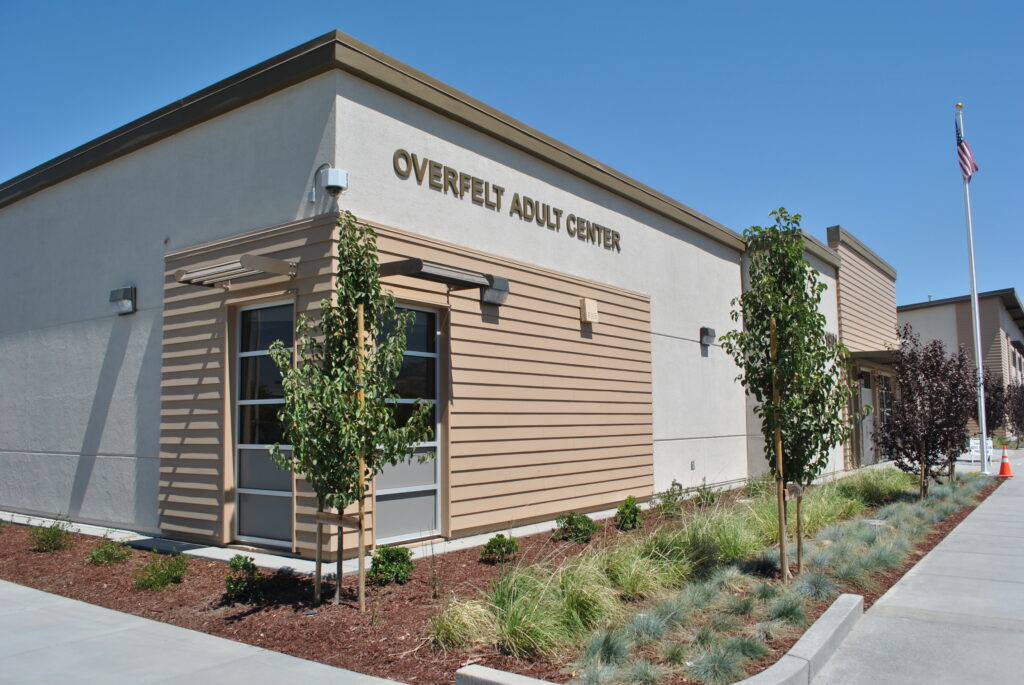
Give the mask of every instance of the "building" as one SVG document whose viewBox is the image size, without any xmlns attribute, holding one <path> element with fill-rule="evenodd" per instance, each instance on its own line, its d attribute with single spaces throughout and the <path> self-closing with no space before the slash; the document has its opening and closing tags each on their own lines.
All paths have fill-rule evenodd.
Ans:
<svg viewBox="0 0 1024 685">
<path fill-rule="evenodd" d="M 315 505 L 307 485 L 270 464 L 265 446 L 281 436 L 275 416 L 281 396 L 266 351 L 270 340 L 289 337 L 296 315 L 314 311 L 338 270 L 333 226 L 340 207 L 376 229 L 384 282 L 418 318 L 400 383 L 404 400 L 423 399 L 435 405 L 434 461 L 397 467 L 381 475 L 374 485 L 371 522 L 376 542 L 405 542 L 475 533 L 554 518 L 559 512 L 604 510 L 631 495 L 644 498 L 676 481 L 684 486 L 737 483 L 749 476 L 749 416 L 736 369 L 714 336 L 731 328 L 730 301 L 742 291 L 744 242 L 734 231 L 470 97 L 339 32 L 331 32 L 152 113 L 0 185 L 0 272 L 9 307 L 0 328 L 0 375 L 7 389 L 0 404 L 0 508 L 135 529 L 203 543 L 268 546 L 309 557 L 314 545 Z M 823 306 L 833 332 L 840 333 L 834 281 L 841 262 L 835 251 L 811 239 L 807 253 L 830 287 Z"/>
<path fill-rule="evenodd" d="M 978 293 L 980 332 L 983 368 L 1003 385 L 1024 382 L 1024 308 L 1014 288 Z M 922 341 L 940 340 L 950 352 L 963 346 L 971 359 L 975 360 L 975 350 L 970 295 L 954 297 L 898 306 L 899 325 L 909 324 Z"/>
<path fill-rule="evenodd" d="M 857 379 L 858 391 L 851 405 L 851 413 L 856 414 L 871 408 L 860 420 L 844 450 L 844 458 L 847 469 L 878 463 L 873 435 L 878 422 L 883 421 L 891 408 L 893 387 L 892 351 L 898 346 L 896 293 L 895 286 L 897 274 L 895 269 L 843 227 L 837 225 L 827 228 L 828 245 L 838 254 L 840 262 L 837 280 L 837 299 L 840 339 L 849 350 L 853 361 L 852 376 Z"/>
</svg>

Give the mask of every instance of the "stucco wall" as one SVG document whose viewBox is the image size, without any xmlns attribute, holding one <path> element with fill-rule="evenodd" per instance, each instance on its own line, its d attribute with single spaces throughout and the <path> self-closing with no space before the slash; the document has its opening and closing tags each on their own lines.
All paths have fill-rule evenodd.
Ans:
<svg viewBox="0 0 1024 685">
<path fill-rule="evenodd" d="M 940 340 L 944 344 L 948 351 L 956 350 L 959 344 L 957 315 L 955 302 L 949 304 L 898 312 L 898 323 L 899 327 L 909 324 L 924 343 L 934 340 Z M 970 340 L 966 340 L 964 344 L 970 344 Z"/>
<path fill-rule="evenodd" d="M 324 206 L 307 203 L 305 196 L 315 167 L 334 151 L 334 81 L 326 74 L 240 108 L 0 209 L 0 260 L 6 315 L 0 318 L 0 375 L 6 387 L 0 399 L 0 507 L 28 512 L 69 515 L 79 520 L 156 530 L 157 519 L 161 303 L 164 253 L 172 249 L 324 212 Z M 118 318 L 107 303 L 110 290 L 129 284 L 137 285 L 139 313 Z"/>
</svg>

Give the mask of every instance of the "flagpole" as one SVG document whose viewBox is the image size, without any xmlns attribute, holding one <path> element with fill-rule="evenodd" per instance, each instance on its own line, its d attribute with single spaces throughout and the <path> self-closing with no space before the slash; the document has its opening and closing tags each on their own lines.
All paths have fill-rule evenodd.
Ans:
<svg viewBox="0 0 1024 685">
<path fill-rule="evenodd" d="M 963 184 L 965 203 L 971 297 L 971 302 L 975 358 L 978 377 L 978 408 L 979 426 L 981 433 L 980 437 L 981 473 L 989 475 L 989 456 L 987 446 L 987 432 L 985 412 L 983 364 L 981 345 L 979 308 L 977 291 L 972 222 L 969 187 L 969 176 L 964 176 Z M 956 103 L 956 115 L 961 137 L 963 137 L 962 103 Z"/>
</svg>

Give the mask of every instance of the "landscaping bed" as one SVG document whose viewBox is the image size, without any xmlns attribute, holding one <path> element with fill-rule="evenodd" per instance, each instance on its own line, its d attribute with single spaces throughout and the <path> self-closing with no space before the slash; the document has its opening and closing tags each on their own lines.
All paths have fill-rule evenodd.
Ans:
<svg viewBox="0 0 1024 685">
<path fill-rule="evenodd" d="M 99 544 L 96 538 L 71 533 L 69 547 L 50 553 L 31 551 L 29 526 L 5 525 L 0 533 L 0 578 L 38 589 L 340 667 L 410 683 L 451 683 L 457 668 L 472 662 L 562 683 L 576 676 L 591 682 L 693 682 L 693 662 L 708 649 L 747 649 L 742 671 L 751 674 L 768 666 L 790 647 L 802 629 L 828 606 L 831 593 L 840 589 L 864 594 L 867 607 L 950 530 L 998 483 L 977 483 L 971 498 L 952 501 L 927 524 L 897 503 L 887 513 L 894 532 L 899 521 L 919 533 L 908 545 L 898 564 L 862 577 L 848 568 L 849 581 L 834 581 L 821 596 L 786 608 L 777 581 L 772 580 L 771 553 L 756 555 L 738 568 L 728 563 L 687 562 L 687 571 L 674 578 L 661 563 L 662 587 L 634 587 L 626 597 L 619 589 L 618 604 L 563 639 L 558 649 L 518 650 L 524 658 L 502 655 L 494 646 L 517 643 L 492 639 L 493 610 L 482 603 L 505 572 L 525 577 L 527 581 L 503 580 L 496 585 L 515 589 L 518 582 L 546 581 L 545 573 L 571 566 L 582 574 L 609 568 L 608 559 L 657 534 L 659 526 L 674 529 L 720 508 L 745 506 L 755 510 L 759 503 L 688 502 L 661 516 L 648 516 L 638 531 L 619 532 L 610 520 L 601 524 L 590 545 L 554 540 L 549 532 L 519 539 L 520 550 L 513 564 L 482 564 L 479 547 L 417 560 L 409 583 L 368 588 L 368 612 L 359 614 L 353 597 L 354 578 L 345 578 L 343 604 L 312 607 L 312 581 L 308 577 L 266 573 L 263 602 L 231 605 L 224 600 L 227 564 L 187 557 L 187 575 L 162 591 L 133 589 L 138 572 L 154 555 L 131 549 L 125 561 L 99 566 L 86 563 L 85 556 Z M 438 616 L 451 607 L 472 603 L 485 610 L 483 632 L 462 646 L 438 649 Z M 846 544 L 855 555 L 859 545 L 829 523 L 806 548 L 807 560 L 822 565 L 828 552 Z M 626 648 L 628 659 L 593 659 L 594 654 Z M 767 650 L 737 643 L 735 638 L 756 634 Z M 868 524 L 856 524 L 850 535 L 873 536 Z M 325 592 L 332 597 L 334 587 L 328 582 Z M 630 582 L 620 571 L 618 584 Z M 589 668 L 580 655 L 590 654 Z"/>
</svg>

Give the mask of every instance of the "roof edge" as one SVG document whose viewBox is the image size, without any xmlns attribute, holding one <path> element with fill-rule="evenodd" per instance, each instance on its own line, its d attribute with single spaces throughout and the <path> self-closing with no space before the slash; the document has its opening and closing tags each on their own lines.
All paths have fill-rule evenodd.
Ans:
<svg viewBox="0 0 1024 685">
<path fill-rule="evenodd" d="M 827 237 L 829 246 L 838 252 L 839 244 L 845 243 L 862 257 L 895 281 L 897 277 L 896 269 L 847 230 L 840 225 L 827 227 Z"/>
<path fill-rule="evenodd" d="M 333 69 L 343 70 L 490 136 L 736 250 L 743 251 L 746 245 L 738 233 L 636 180 L 419 71 L 336 29 L 163 107 L 0 184 L 0 209 L 49 187 L 239 107 Z"/>
<path fill-rule="evenodd" d="M 801 231 L 801 234 L 804 240 L 805 250 L 812 255 L 838 270 L 840 266 L 840 257 L 837 252 L 807 232 Z"/>
<path fill-rule="evenodd" d="M 1022 332 L 1024 332 L 1024 308 L 1014 288 L 1003 289 L 978 293 L 978 300 L 985 299 L 1000 298 L 1008 312 Z M 970 294 L 941 299 L 897 306 L 897 312 L 910 311 L 949 304 L 955 304 L 970 301 Z"/>
</svg>

